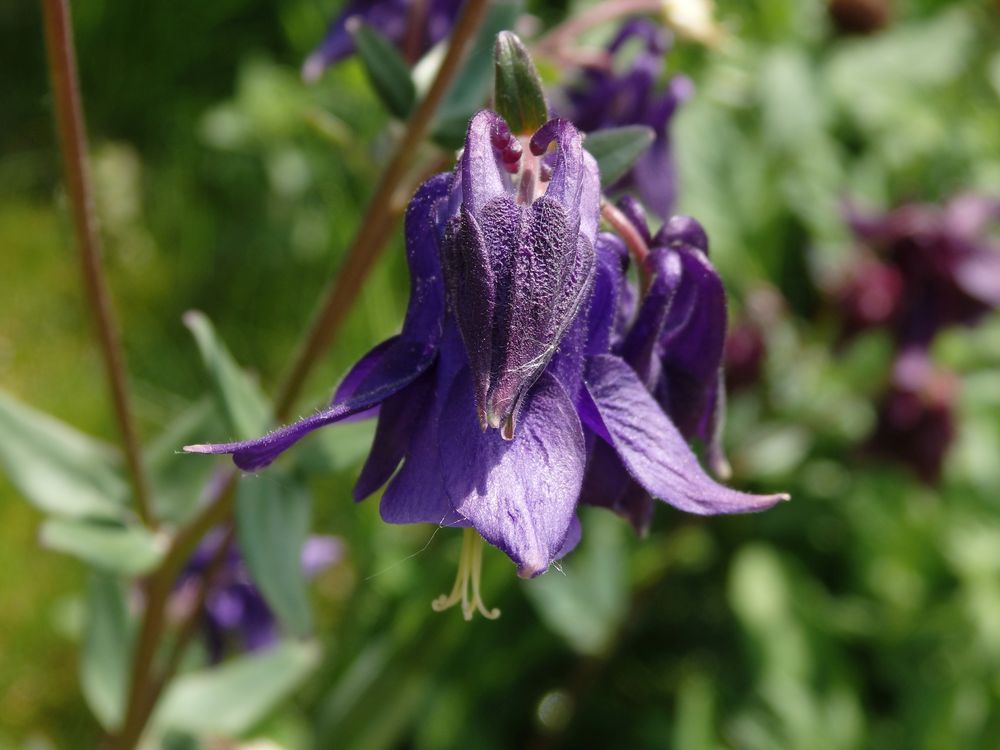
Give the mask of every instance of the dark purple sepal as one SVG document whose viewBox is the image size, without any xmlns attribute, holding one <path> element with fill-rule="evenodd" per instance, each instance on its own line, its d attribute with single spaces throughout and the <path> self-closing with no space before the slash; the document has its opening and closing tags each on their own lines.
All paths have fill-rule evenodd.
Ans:
<svg viewBox="0 0 1000 750">
<path fill-rule="evenodd" d="M 234 462 L 243 471 L 255 471 L 268 465 L 293 444 L 316 429 L 365 413 L 411 383 L 430 367 L 435 360 L 443 326 L 444 302 L 439 255 L 441 208 L 450 191 L 451 175 L 443 174 L 431 178 L 420 187 L 408 207 L 405 220 L 407 258 L 411 273 L 409 305 L 401 334 L 376 346 L 355 365 L 338 388 L 330 406 L 325 410 L 257 439 L 230 443 L 184 446 L 185 452 L 211 454 L 232 454 Z"/>
<path fill-rule="evenodd" d="M 580 503 L 606 508 L 625 518 L 640 536 L 647 532 L 652 518 L 653 503 L 649 493 L 635 482 L 623 466 L 620 458 L 614 448 L 602 439 L 597 439 L 591 449 L 580 499 Z"/>
<path fill-rule="evenodd" d="M 645 261 L 646 270 L 653 276 L 649 288 L 640 305 L 635 319 L 621 346 L 621 357 L 632 367 L 649 390 L 654 390 L 662 371 L 660 342 L 681 283 L 683 266 L 678 252 L 664 248 L 654 247 Z"/>
<path fill-rule="evenodd" d="M 586 454 L 582 429 L 573 404 L 557 380 L 549 374 L 542 374 L 528 395 L 520 426 L 513 440 L 504 440 L 497 431 L 480 431 L 471 402 L 472 381 L 467 371 L 457 377 L 445 402 L 439 426 L 438 441 L 445 488 L 455 510 L 470 521 L 484 539 L 504 551 L 516 563 L 521 577 L 532 577 L 543 573 L 560 554 L 572 524 L 585 466 Z"/>
<path fill-rule="evenodd" d="M 600 355 L 589 360 L 586 377 L 588 399 L 581 404 L 580 415 L 585 425 L 614 448 L 631 476 L 651 495 L 681 510 L 701 515 L 750 512 L 766 509 L 779 501 L 788 499 L 787 495 L 754 495 L 735 491 L 717 483 L 706 474 L 684 439 L 626 363 L 612 355 Z"/>
<path fill-rule="evenodd" d="M 722 371 L 727 325 L 727 305 L 723 282 L 705 254 L 691 245 L 677 245 L 675 251 L 682 264 L 681 281 L 659 340 L 662 370 L 655 395 L 685 438 L 697 437 L 710 444 L 716 434 L 715 425 L 719 417 L 720 375 Z"/>
<path fill-rule="evenodd" d="M 464 365 L 463 345 L 454 324 L 448 324 L 442 340 L 438 361 L 433 371 L 433 392 L 421 404 L 422 408 L 411 433 L 402 467 L 391 479 L 381 498 L 380 513 L 383 520 L 392 524 L 430 523 L 441 526 L 462 527 L 470 525 L 468 520 L 456 513 L 445 491 L 440 451 L 438 447 L 440 414 L 457 373 Z M 474 410 L 474 404 L 469 402 L 468 407 Z"/>
<path fill-rule="evenodd" d="M 433 392 L 435 370 L 433 368 L 425 372 L 408 387 L 386 399 L 381 405 L 375 434 L 370 451 L 353 490 L 354 500 L 360 502 L 372 494 L 388 481 L 405 456 L 413 436 L 419 430 L 421 418 Z"/>
</svg>

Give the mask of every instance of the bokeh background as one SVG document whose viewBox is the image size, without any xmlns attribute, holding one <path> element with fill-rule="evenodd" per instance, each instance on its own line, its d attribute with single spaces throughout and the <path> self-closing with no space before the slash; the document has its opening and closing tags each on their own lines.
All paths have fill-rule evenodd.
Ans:
<svg viewBox="0 0 1000 750">
<path fill-rule="evenodd" d="M 892 366 L 889 335 L 878 330 L 842 344 L 828 286 L 859 256 L 841 209 L 846 198 L 878 211 L 912 200 L 938 202 L 967 189 L 1000 195 L 1000 11 L 996 3 L 923 0 L 854 3 L 892 8 L 884 26 L 866 35 L 843 34 L 821 0 L 724 1 L 717 7 L 731 40 L 719 51 L 680 40 L 669 58 L 669 71 L 689 74 L 697 91 L 674 121 L 681 210 L 702 220 L 731 296 L 734 321 L 763 293 L 772 301 L 762 376 L 731 398 L 726 441 L 739 486 L 792 492 L 794 501 L 761 515 L 700 521 L 660 507 L 649 537 L 637 540 L 623 522 L 599 511 L 586 514 L 584 543 L 557 572 L 522 583 L 499 552 L 485 554 L 484 597 L 504 611 L 500 621 L 464 623 L 455 611 L 436 616 L 428 603 L 451 585 L 459 542 L 457 532 L 383 526 L 374 501 L 355 507 L 349 492 L 371 433 L 354 427 L 329 438 L 314 491 L 313 529 L 345 538 L 347 559 L 318 578 L 311 588 L 323 661 L 300 691 L 250 733 L 293 748 L 606 747 L 750 748 L 1000 748 L 1000 318 L 937 338 L 933 360 L 960 373 L 956 437 L 937 487 L 862 450 Z M 204 409 L 205 375 L 181 314 L 199 308 L 211 318 L 237 360 L 256 372 L 265 390 L 276 384 L 322 287 L 339 265 L 388 149 L 390 122 L 352 59 L 306 88 L 297 71 L 338 4 L 316 0 L 225 0 L 146 3 L 86 0 L 73 10 L 108 273 L 119 310 L 142 432 L 149 438 Z M 53 129 L 39 9 L 32 3 L 3 3 L 0 10 L 0 381 L 3 391 L 110 443 L 116 435 L 82 297 Z M 0 747 L 86 747 L 100 736 L 74 678 L 86 572 L 74 559 L 38 549 L 39 516 L 0 473 Z M 301 404 L 307 414 L 359 355 L 397 328 L 406 305 L 406 274 L 398 232 Z M 528 2 L 544 25 L 584 2 Z M 206 464 L 200 461 L 177 489 L 193 496 Z M 543 75 L 557 83 L 559 68 L 542 63 Z"/>
</svg>

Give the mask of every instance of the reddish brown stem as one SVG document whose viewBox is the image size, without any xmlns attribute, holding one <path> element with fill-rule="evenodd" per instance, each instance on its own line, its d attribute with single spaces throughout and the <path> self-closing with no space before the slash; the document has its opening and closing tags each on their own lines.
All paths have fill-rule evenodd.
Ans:
<svg viewBox="0 0 1000 750">
<path fill-rule="evenodd" d="M 141 449 L 131 407 L 118 324 L 101 265 L 101 247 L 95 214 L 87 157 L 87 138 L 79 86 L 70 15 L 66 0 L 43 0 L 42 4 L 48 60 L 67 191 L 69 196 L 86 300 L 94 320 L 107 380 L 139 515 L 145 524 L 152 527 L 155 523 L 150 491 L 143 463 Z"/>
<path fill-rule="evenodd" d="M 414 113 L 376 187 L 344 265 L 333 281 L 313 319 L 307 336 L 296 356 L 292 367 L 276 399 L 276 414 L 287 415 L 316 360 L 325 352 L 333 337 L 339 330 L 358 295 L 363 281 L 381 254 L 382 243 L 391 227 L 387 227 L 387 212 L 398 183 L 403 179 L 413 156 L 426 134 L 436 110 L 459 68 L 468 46 L 484 18 L 488 0 L 468 0 L 452 34 L 452 40 L 436 77 L 426 95 Z"/>
</svg>

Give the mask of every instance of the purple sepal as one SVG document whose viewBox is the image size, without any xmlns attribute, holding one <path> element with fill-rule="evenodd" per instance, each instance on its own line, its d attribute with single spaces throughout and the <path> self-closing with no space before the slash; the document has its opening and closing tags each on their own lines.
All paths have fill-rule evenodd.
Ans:
<svg viewBox="0 0 1000 750">
<path fill-rule="evenodd" d="M 316 429 L 366 412 L 409 385 L 434 363 L 443 325 L 444 303 L 439 256 L 441 205 L 447 199 L 451 185 L 451 175 L 443 174 L 431 178 L 420 187 L 408 207 L 405 221 L 407 256 L 411 276 L 409 305 L 401 334 L 376 346 L 353 367 L 338 389 L 330 406 L 325 410 L 257 439 L 230 443 L 189 445 L 183 448 L 188 453 L 232 454 L 234 462 L 243 471 L 255 471 L 268 465 L 292 445 Z"/>
<path fill-rule="evenodd" d="M 754 495 L 735 491 L 717 483 L 706 474 L 682 436 L 662 411 L 628 365 L 613 355 L 600 355 L 589 360 L 586 374 L 587 398 L 581 405 L 580 415 L 585 425 L 614 448 L 631 476 L 651 495 L 681 510 L 701 515 L 749 512 L 763 510 L 789 497 L 785 495 Z"/>
</svg>

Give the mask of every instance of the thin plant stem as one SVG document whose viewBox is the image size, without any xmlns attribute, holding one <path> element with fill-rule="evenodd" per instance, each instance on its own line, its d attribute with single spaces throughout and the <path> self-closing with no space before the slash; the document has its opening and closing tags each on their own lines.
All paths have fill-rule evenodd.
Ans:
<svg viewBox="0 0 1000 750">
<path fill-rule="evenodd" d="M 647 264 L 649 249 L 645 240 L 642 235 L 625 214 L 610 202 L 602 199 L 601 206 L 601 215 L 622 238 L 629 251 L 634 258 L 639 272 L 640 292 L 644 295 L 651 283 L 651 271 Z"/>
<path fill-rule="evenodd" d="M 430 126 L 433 116 L 458 70 L 471 42 L 485 15 L 489 0 L 468 0 L 453 31 L 451 42 L 432 85 L 409 121 L 406 129 L 376 187 L 344 265 L 333 281 L 314 317 L 307 336 L 297 353 L 287 378 L 276 399 L 276 412 L 282 416 L 289 411 L 315 361 L 324 353 L 341 326 L 359 293 L 363 281 L 380 255 L 382 248 L 377 240 L 385 234 L 386 213 L 397 185 L 405 175 L 411 160 Z"/>
<path fill-rule="evenodd" d="M 458 70 L 469 44 L 481 25 L 489 0 L 469 0 L 454 29 L 448 49 L 430 89 L 412 116 L 375 190 L 344 265 L 325 293 L 288 375 L 279 390 L 274 410 L 277 420 L 287 418 L 310 372 L 333 339 L 371 270 L 402 211 L 402 205 L 396 200 L 398 189 L 445 93 Z M 164 628 L 167 601 L 176 575 L 200 539 L 212 528 L 231 516 L 239 474 L 234 470 L 196 516 L 176 534 L 160 566 L 148 581 L 147 598 L 133 660 L 128 700 L 123 726 L 114 739 L 115 748 L 130 750 L 137 745 L 158 697 L 172 675 L 172 669 L 165 670 L 151 682 L 158 643 Z M 168 667 L 175 668 L 177 663 L 168 663 Z"/>
<path fill-rule="evenodd" d="M 155 519 L 149 485 L 143 464 L 141 448 L 131 406 L 118 323 L 101 264 L 101 246 L 95 213 L 87 156 L 87 138 L 82 106 L 69 8 L 66 0 L 42 0 L 48 61 L 66 185 L 70 201 L 86 299 L 97 330 L 100 350 L 139 516 L 147 526 L 155 526 Z"/>
<path fill-rule="evenodd" d="M 561 50 L 577 42 L 580 36 L 591 29 L 630 15 L 663 13 L 663 0 L 608 0 L 596 4 L 581 13 L 570 18 L 550 30 L 536 42 L 535 49 L 543 54 L 559 54 Z"/>
</svg>

